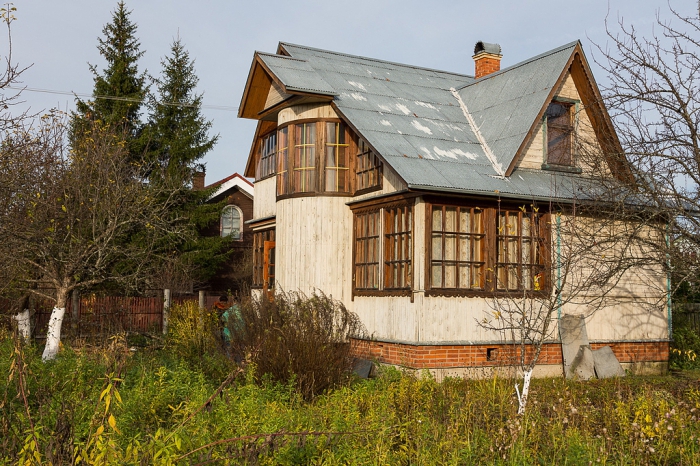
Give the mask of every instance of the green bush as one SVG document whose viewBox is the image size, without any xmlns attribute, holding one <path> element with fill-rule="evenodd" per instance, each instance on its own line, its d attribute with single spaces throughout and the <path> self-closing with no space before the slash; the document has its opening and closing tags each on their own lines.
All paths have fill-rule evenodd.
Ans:
<svg viewBox="0 0 700 466">
<path fill-rule="evenodd" d="M 232 351 L 237 358 L 245 358 L 255 366 L 258 377 L 267 374 L 272 380 L 285 383 L 293 379 L 297 388 L 305 399 L 310 399 L 331 387 L 336 386 L 349 376 L 356 353 L 360 350 L 358 341 L 351 338 L 366 338 L 366 333 L 357 315 L 347 310 L 342 303 L 320 292 L 308 297 L 301 293 L 279 293 L 272 299 L 265 297 L 247 299 L 240 304 L 239 309 L 228 321 Z"/>
<path fill-rule="evenodd" d="M 198 303 L 194 301 L 188 301 L 182 304 L 172 306 L 170 310 L 168 332 L 166 343 L 167 349 L 186 359 L 196 360 L 206 354 L 221 353 L 222 347 L 220 336 L 220 326 L 217 313 L 210 309 L 200 309 Z"/>
<path fill-rule="evenodd" d="M 676 369 L 687 369 L 700 368 L 700 340 L 700 336 L 695 330 L 688 326 L 681 326 L 673 329 L 673 340 L 670 351 L 669 363 L 671 368 Z"/>
</svg>

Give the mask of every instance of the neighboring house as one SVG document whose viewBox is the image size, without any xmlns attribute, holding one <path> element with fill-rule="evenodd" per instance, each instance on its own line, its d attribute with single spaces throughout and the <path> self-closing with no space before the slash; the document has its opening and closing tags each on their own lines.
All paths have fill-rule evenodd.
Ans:
<svg viewBox="0 0 700 466">
<path fill-rule="evenodd" d="M 589 168 L 578 159 L 572 137 L 587 138 L 605 153 L 622 152 L 579 42 L 577 41 L 500 70 L 500 46 L 478 42 L 475 48 L 475 77 L 282 43 L 275 54 L 255 52 L 238 116 L 259 120 L 244 176 L 255 177 L 256 200 L 250 226 L 253 235 L 254 263 L 253 285 L 261 292 L 276 289 L 309 292 L 318 289 L 339 300 L 359 315 L 372 336 L 371 351 L 383 362 L 457 373 L 469 368 L 495 365 L 490 357 L 505 341 L 476 323 L 492 311 L 488 304 L 506 293 L 550 292 L 553 288 L 554 267 L 544 251 L 554 244 L 552 205 L 572 205 L 577 195 L 572 188 Z M 609 344 L 621 362 L 663 369 L 668 359 L 669 327 L 664 294 L 650 296 L 621 282 L 618 292 L 624 299 L 586 319 L 592 348 Z M 561 348 L 553 343 L 543 352 L 541 373 L 561 373 Z M 647 278 L 665 289 L 666 272 L 655 270 Z M 611 173 L 627 177 L 623 163 L 607 160 Z M 651 311 L 639 312 L 642 303 L 661 302 Z M 575 313 L 582 311 L 571 304 L 558 312 Z M 505 243 L 522 245 L 512 250 L 497 246 Z M 504 225 L 514 230 L 504 234 Z"/>
<path fill-rule="evenodd" d="M 245 222 L 253 218 L 254 185 L 238 173 L 205 186 L 204 173 L 196 173 L 193 185 L 193 189 L 215 189 L 208 201 L 212 203 L 217 203 L 225 200 L 225 205 L 222 210 L 218 222 L 207 230 L 206 234 L 211 235 L 230 236 L 233 240 L 233 251 L 230 258 L 207 284 L 209 291 L 221 293 L 229 291 L 238 292 L 242 281 L 250 271 L 246 261 L 250 260 L 253 238 L 251 229 Z"/>
</svg>

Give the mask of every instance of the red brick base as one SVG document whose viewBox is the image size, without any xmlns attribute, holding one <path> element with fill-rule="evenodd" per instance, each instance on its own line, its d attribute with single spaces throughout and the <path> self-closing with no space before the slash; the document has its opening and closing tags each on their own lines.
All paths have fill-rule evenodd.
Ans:
<svg viewBox="0 0 700 466">
<path fill-rule="evenodd" d="M 500 366 L 517 362 L 520 346 L 511 344 L 475 345 L 415 345 L 375 341 L 366 342 L 369 355 L 380 362 L 418 369 Z M 622 363 L 655 362 L 667 362 L 669 357 L 669 342 L 616 342 L 614 343 L 591 343 L 590 347 L 594 350 L 606 346 L 610 346 L 618 360 Z M 563 363 L 560 343 L 548 343 L 543 345 L 537 364 L 550 365 Z M 526 347 L 526 356 L 531 358 L 533 347 Z"/>
</svg>

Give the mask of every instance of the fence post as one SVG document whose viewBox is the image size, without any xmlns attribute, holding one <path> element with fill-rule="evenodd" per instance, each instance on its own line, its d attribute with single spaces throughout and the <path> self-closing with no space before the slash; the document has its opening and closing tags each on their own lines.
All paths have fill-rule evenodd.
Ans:
<svg viewBox="0 0 700 466">
<path fill-rule="evenodd" d="M 171 296 L 171 291 L 168 289 L 164 289 L 164 295 L 163 318 L 163 335 L 167 334 L 168 328 L 169 316 L 170 308 L 172 303 Z"/>
<path fill-rule="evenodd" d="M 72 301 L 71 305 L 72 307 L 71 311 L 72 317 L 72 328 L 74 332 L 75 336 L 79 336 L 79 329 L 80 301 L 81 303 L 80 297 L 80 293 L 78 289 L 74 289 L 72 293 Z"/>
<path fill-rule="evenodd" d="M 205 291 L 204 290 L 200 290 L 199 293 L 199 308 L 200 310 L 204 310 L 206 307 L 205 295 Z"/>
</svg>

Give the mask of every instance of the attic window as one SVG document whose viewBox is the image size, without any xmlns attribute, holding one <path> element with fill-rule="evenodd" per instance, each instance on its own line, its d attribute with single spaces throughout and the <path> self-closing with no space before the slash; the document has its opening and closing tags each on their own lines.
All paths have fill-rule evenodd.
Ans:
<svg viewBox="0 0 700 466">
<path fill-rule="evenodd" d="M 546 128 L 547 142 L 546 163 L 549 165 L 568 166 L 574 166 L 573 147 L 574 123 L 574 104 L 567 102 L 556 101 L 549 104 L 546 113 Z"/>
</svg>

